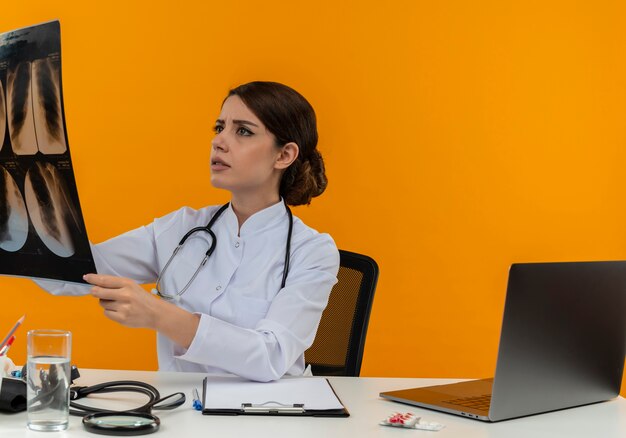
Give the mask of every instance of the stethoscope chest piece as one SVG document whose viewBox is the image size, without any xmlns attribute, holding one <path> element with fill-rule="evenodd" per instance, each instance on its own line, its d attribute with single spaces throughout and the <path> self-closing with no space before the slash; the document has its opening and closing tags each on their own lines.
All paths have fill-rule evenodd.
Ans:
<svg viewBox="0 0 626 438">
<path fill-rule="evenodd" d="M 160 423 L 159 418 L 151 414 L 136 412 L 100 412 L 86 415 L 82 421 L 84 428 L 88 431 L 96 434 L 118 436 L 132 436 L 149 434 L 155 432 L 159 429 Z"/>
</svg>

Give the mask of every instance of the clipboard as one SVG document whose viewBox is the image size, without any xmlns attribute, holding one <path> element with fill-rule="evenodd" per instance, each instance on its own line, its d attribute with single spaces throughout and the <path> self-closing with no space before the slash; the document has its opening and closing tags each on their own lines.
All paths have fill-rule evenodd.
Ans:
<svg viewBox="0 0 626 438">
<path fill-rule="evenodd" d="M 271 382 L 254 382 L 238 377 L 207 376 L 203 381 L 202 406 L 202 415 L 246 415 L 291 416 L 339 417 L 349 417 L 349 413 L 335 392 L 327 378 L 319 377 L 285 377 L 279 380 Z"/>
</svg>

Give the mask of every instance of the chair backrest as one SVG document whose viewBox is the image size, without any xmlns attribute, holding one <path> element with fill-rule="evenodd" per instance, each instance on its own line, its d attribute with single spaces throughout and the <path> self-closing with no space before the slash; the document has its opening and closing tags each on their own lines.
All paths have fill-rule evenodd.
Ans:
<svg viewBox="0 0 626 438">
<path fill-rule="evenodd" d="M 312 367 L 313 375 L 359 376 L 362 360 L 368 323 L 379 272 L 377 263 L 370 257 L 340 249 L 340 266 L 338 274 L 338 281 L 333 288 L 330 295 L 328 305 L 324 311 L 313 343 L 310 348 L 305 351 L 305 362 Z"/>
</svg>

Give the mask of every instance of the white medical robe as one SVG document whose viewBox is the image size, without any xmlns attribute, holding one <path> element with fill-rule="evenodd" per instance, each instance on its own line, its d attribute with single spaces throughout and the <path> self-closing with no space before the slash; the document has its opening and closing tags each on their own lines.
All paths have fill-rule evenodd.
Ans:
<svg viewBox="0 0 626 438">
<path fill-rule="evenodd" d="M 160 370 L 236 374 L 253 380 L 266 381 L 277 379 L 285 374 L 301 375 L 304 370 L 303 352 L 312 344 L 322 312 L 326 305 L 339 268 L 339 255 L 335 243 L 328 234 L 321 234 L 305 225 L 300 219 L 294 217 L 289 272 L 285 288 L 281 290 L 289 218 L 282 201 L 249 217 L 240 229 L 232 207 L 227 208 L 212 227 L 218 241 L 216 249 L 178 303 L 182 308 L 200 315 L 200 325 L 188 350 L 157 332 L 157 350 Z M 220 206 L 214 206 L 196 210 L 186 207 L 156 220 L 149 225 L 133 230 L 92 247 L 98 273 L 131 278 L 139 283 L 154 283 L 183 235 L 193 228 L 206 225 Z M 209 245 L 208 232 L 198 232 L 193 234 L 174 258 L 161 281 L 161 291 L 173 295 L 184 287 L 199 266 Z M 89 287 L 46 281 L 36 282 L 53 294 L 81 295 L 89 293 Z"/>
</svg>

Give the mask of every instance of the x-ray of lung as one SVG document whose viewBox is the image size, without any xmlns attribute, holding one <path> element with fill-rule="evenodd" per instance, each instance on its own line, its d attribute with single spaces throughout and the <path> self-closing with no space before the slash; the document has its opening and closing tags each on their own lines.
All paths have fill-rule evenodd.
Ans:
<svg viewBox="0 0 626 438">
<path fill-rule="evenodd" d="M 60 35 L 60 23 L 55 21 L 0 34 L 0 274 L 42 278 L 83 283 L 82 275 L 96 271 L 80 206 L 66 133 L 62 88 Z"/>
<path fill-rule="evenodd" d="M 17 184 L 10 174 L 4 168 L 0 166 L 0 248 L 6 251 L 13 252 L 19 251 L 24 245 L 27 239 L 29 228 L 29 222 L 26 207 L 21 193 Z"/>
<path fill-rule="evenodd" d="M 4 90 L 1 80 L 0 83 L 0 152 L 3 146 L 5 134 L 6 126 L 6 107 L 4 95 Z"/>
<path fill-rule="evenodd" d="M 71 257 L 75 251 L 71 236 L 80 231 L 81 223 L 78 213 L 67 196 L 68 191 L 62 175 L 49 163 L 36 162 L 27 172 L 25 184 L 25 192 L 26 204 L 30 213 L 31 219 L 37 233 L 45 245 L 54 253 L 61 257 Z"/>
<path fill-rule="evenodd" d="M 8 122 L 11 144 L 14 152 L 20 155 L 27 154 L 32 155 L 38 151 L 34 125 L 32 98 L 31 62 L 20 62 L 19 64 L 11 66 L 7 76 L 7 106 Z"/>
<path fill-rule="evenodd" d="M 55 56 L 31 61 L 21 61 L 11 66 L 7 73 L 8 124 L 13 151 L 18 155 L 35 154 L 39 151 L 45 154 L 63 154 L 66 150 L 65 137 L 61 115 L 59 61 Z"/>
</svg>

